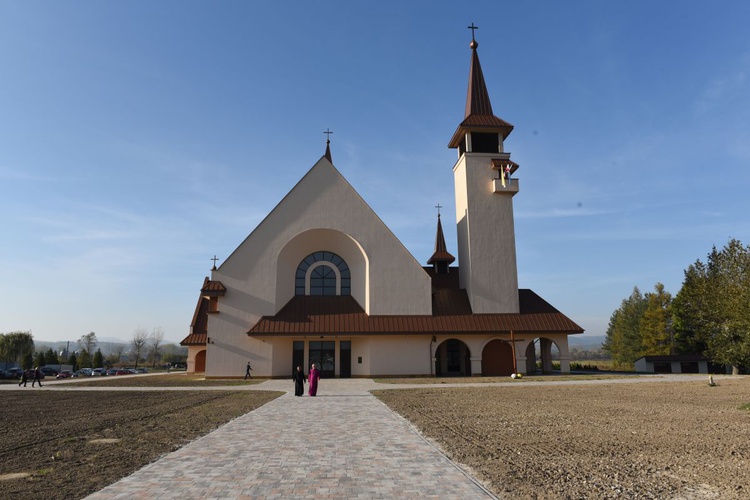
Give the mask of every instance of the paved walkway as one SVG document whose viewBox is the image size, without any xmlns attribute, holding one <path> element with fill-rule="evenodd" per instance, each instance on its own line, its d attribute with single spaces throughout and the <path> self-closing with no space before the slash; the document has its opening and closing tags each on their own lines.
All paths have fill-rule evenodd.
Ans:
<svg viewBox="0 0 750 500">
<path fill-rule="evenodd" d="M 273 390 L 285 392 L 283 396 L 233 421 L 94 494 L 89 499 L 158 499 L 343 498 L 397 498 L 486 499 L 495 497 L 420 435 L 411 425 L 370 394 L 373 389 L 478 386 L 517 386 L 520 382 L 433 384 L 381 384 L 368 379 L 329 379 L 321 381 L 318 398 L 296 398 L 290 392 L 293 382 L 286 380 L 271 380 L 247 386 L 152 388 L 77 387 L 74 381 L 45 384 L 44 390 Z M 705 379 L 705 375 L 652 375 L 599 380 L 569 380 L 523 381 L 520 386 L 545 385 L 611 384 L 651 382 L 686 382 Z M 0 385 L 0 390 L 40 390 L 18 388 L 16 384 Z"/>
<path fill-rule="evenodd" d="M 295 397 L 289 393 L 231 422 L 87 498 L 92 499 L 158 498 L 162 499 L 225 498 L 397 498 L 486 499 L 495 497 L 417 433 L 414 428 L 368 392 L 376 384 L 367 380 L 323 380 L 317 397 Z M 293 388 L 291 381 L 269 380 L 252 388 L 288 391 Z"/>
</svg>

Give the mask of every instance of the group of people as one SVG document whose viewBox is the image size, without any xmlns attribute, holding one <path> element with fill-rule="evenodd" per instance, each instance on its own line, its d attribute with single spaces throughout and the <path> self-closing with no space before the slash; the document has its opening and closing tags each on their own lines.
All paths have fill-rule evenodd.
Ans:
<svg viewBox="0 0 750 500">
<path fill-rule="evenodd" d="M 320 372 L 317 368 L 315 363 L 312 363 L 309 375 L 306 376 L 301 366 L 297 366 L 296 370 L 293 374 L 292 378 L 295 384 L 295 396 L 304 396 L 304 385 L 305 381 L 309 382 L 308 392 L 310 396 L 316 396 L 318 386 L 318 382 L 320 379 Z"/>
<path fill-rule="evenodd" d="M 38 383 L 40 388 L 42 387 L 41 380 L 41 371 L 38 366 L 33 370 L 24 370 L 21 375 L 21 379 L 19 383 L 19 388 L 23 384 L 24 387 L 26 387 L 29 376 L 29 372 L 32 372 L 31 375 L 33 379 L 32 382 L 32 387 L 35 387 L 35 384 Z"/>
</svg>

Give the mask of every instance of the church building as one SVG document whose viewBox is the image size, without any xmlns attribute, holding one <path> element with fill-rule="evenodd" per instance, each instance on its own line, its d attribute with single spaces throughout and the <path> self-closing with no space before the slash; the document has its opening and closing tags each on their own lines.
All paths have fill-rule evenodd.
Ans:
<svg viewBox="0 0 750 500">
<path fill-rule="evenodd" d="M 456 260 L 446 247 L 441 219 L 438 213 L 434 253 L 421 265 L 334 166 L 329 140 L 325 153 L 229 257 L 204 280 L 189 334 L 180 344 L 188 346 L 188 371 L 215 377 L 241 377 L 250 362 L 253 377 L 288 378 L 298 364 L 307 372 L 313 362 L 321 369 L 323 377 L 456 376 L 492 376 L 552 371 L 552 345 L 558 348 L 561 373 L 569 373 L 568 335 L 584 332 L 582 328 L 529 289 L 518 289 L 513 207 L 513 198 L 519 191 L 518 166 L 503 147 L 514 126 L 494 115 L 477 53 L 478 44 L 472 36 L 470 72 L 465 114 L 447 146 L 458 151 L 454 171 L 458 266 L 450 265 Z"/>
</svg>

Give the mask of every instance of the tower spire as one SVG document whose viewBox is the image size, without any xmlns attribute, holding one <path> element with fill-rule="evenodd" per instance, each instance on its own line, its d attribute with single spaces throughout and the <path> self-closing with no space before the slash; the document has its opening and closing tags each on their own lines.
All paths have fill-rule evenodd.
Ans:
<svg viewBox="0 0 750 500">
<path fill-rule="evenodd" d="M 436 273 L 446 274 L 451 263 L 455 261 L 455 257 L 448 252 L 441 223 L 440 208 L 443 207 L 439 203 L 436 207 L 438 211 L 437 229 L 435 243 L 435 249 L 433 254 L 427 262 L 428 265 L 433 265 Z"/>
<path fill-rule="evenodd" d="M 332 159 L 330 148 L 330 136 L 333 132 L 328 129 L 323 133 L 327 135 L 326 144 L 326 150 L 324 155 L 328 160 L 331 164 L 333 164 Z"/>
<path fill-rule="evenodd" d="M 500 134 L 503 140 L 513 131 L 513 125 L 495 116 L 493 111 L 477 51 L 478 43 L 475 39 L 474 31 L 479 28 L 473 24 L 467 27 L 472 30 L 472 39 L 470 46 L 472 53 L 464 119 L 458 127 L 449 144 L 449 148 L 458 148 L 465 142 L 467 133 L 493 133 Z"/>
</svg>

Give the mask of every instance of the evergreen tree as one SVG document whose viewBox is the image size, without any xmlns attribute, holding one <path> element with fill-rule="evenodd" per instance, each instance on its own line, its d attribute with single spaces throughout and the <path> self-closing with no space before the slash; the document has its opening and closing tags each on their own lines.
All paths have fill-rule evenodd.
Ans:
<svg viewBox="0 0 750 500">
<path fill-rule="evenodd" d="M 79 369 L 76 356 L 73 352 L 68 358 L 67 363 L 68 364 L 72 366 L 73 371 L 77 371 Z"/>
<path fill-rule="evenodd" d="M 92 361 L 91 357 L 88 352 L 84 348 L 79 354 L 79 366 L 82 368 L 92 368 Z"/>
<path fill-rule="evenodd" d="M 707 289 L 708 283 L 706 266 L 699 260 L 684 271 L 685 277 L 681 289 L 675 297 L 672 304 L 673 321 L 675 334 L 675 346 L 678 354 L 707 354 L 707 338 L 704 334 L 706 327 L 709 295 Z"/>
<path fill-rule="evenodd" d="M 645 294 L 646 306 L 639 324 L 642 350 L 638 357 L 646 355 L 668 355 L 676 353 L 675 346 L 671 307 L 672 299 L 671 294 L 665 290 L 663 283 L 656 283 L 654 292 Z"/>
<path fill-rule="evenodd" d="M 46 360 L 45 355 L 43 351 L 39 351 L 35 354 L 34 361 L 34 366 L 37 367 L 41 367 L 45 365 L 46 365 Z"/>
<path fill-rule="evenodd" d="M 622 301 L 620 308 L 613 312 L 607 330 L 603 349 L 611 354 L 614 368 L 621 369 L 632 369 L 635 360 L 639 358 L 643 350 L 640 329 L 640 323 L 646 309 L 647 303 L 637 286 L 633 290 L 630 296 Z"/>
<path fill-rule="evenodd" d="M 60 364 L 58 356 L 56 352 L 51 348 L 49 348 L 45 354 L 45 358 L 46 364 L 55 365 Z"/>
<path fill-rule="evenodd" d="M 92 362 L 92 367 L 95 368 L 100 368 L 104 366 L 104 362 L 103 357 L 101 350 L 102 349 L 97 349 L 97 350 L 94 354 Z"/>
<path fill-rule="evenodd" d="M 744 247 L 737 239 L 731 239 L 720 252 L 714 246 L 705 264 L 699 260 L 686 270 L 682 288 L 675 299 L 674 310 L 676 333 L 680 349 L 691 348 L 703 352 L 716 363 L 733 365 L 733 371 L 737 373 L 740 367 L 750 367 L 750 247 Z"/>
</svg>

